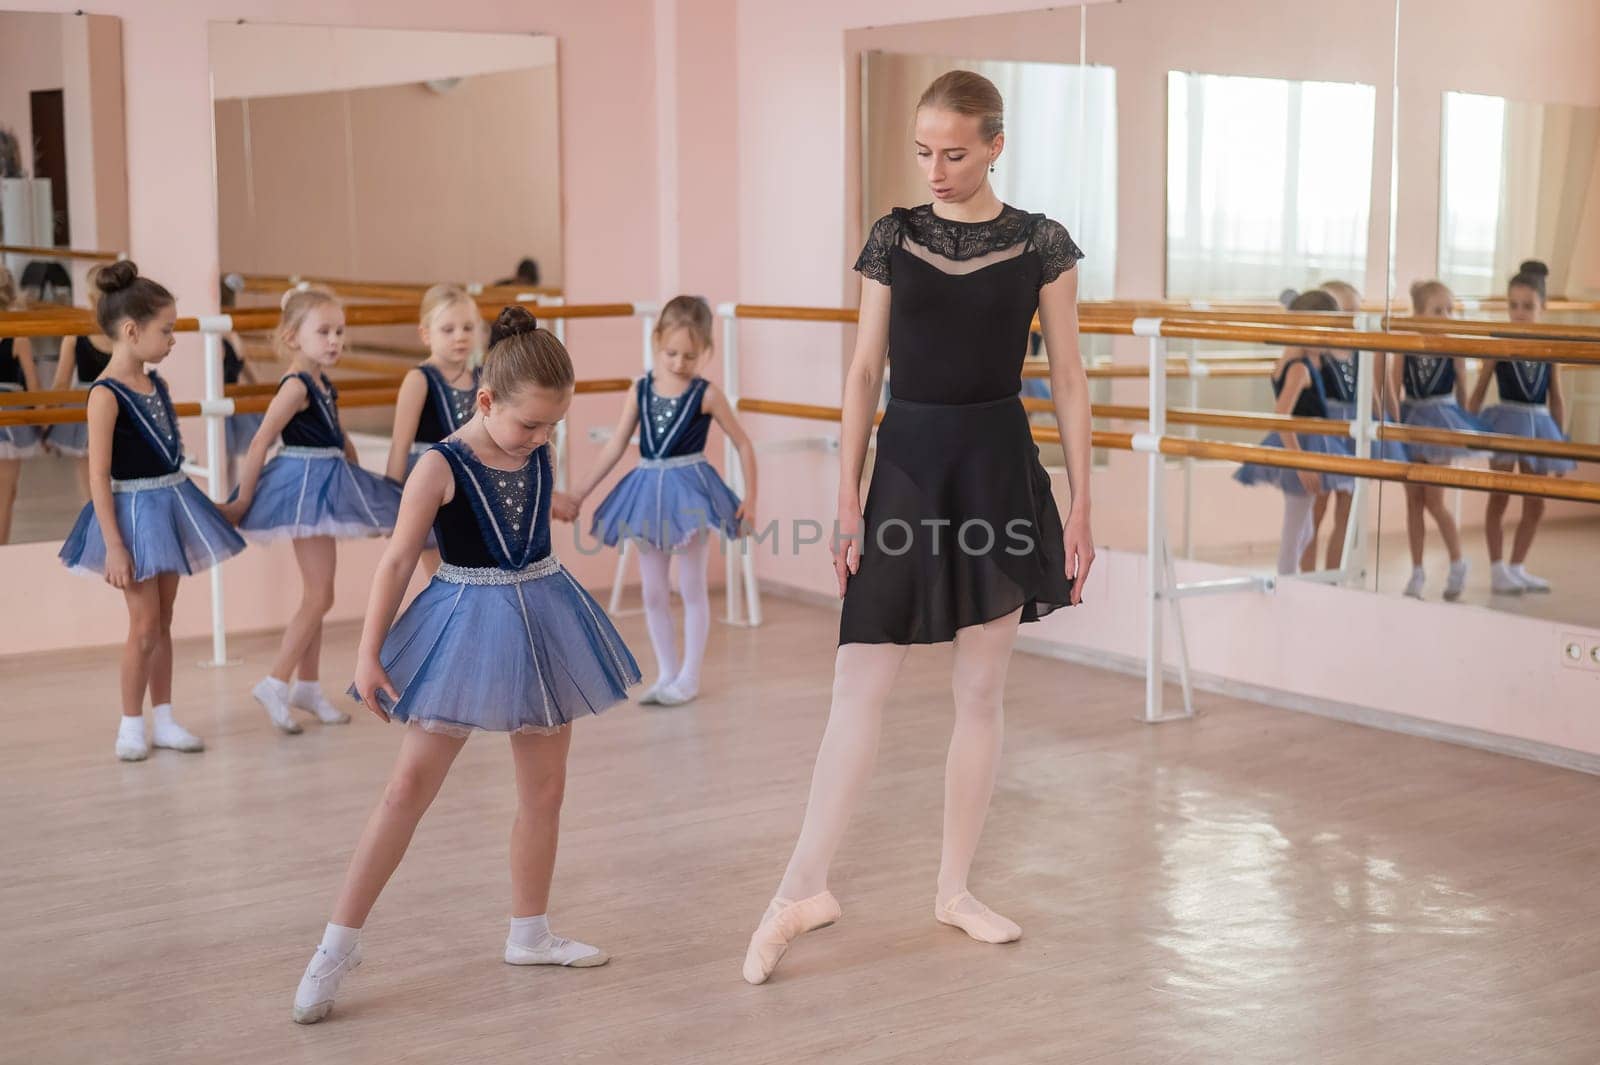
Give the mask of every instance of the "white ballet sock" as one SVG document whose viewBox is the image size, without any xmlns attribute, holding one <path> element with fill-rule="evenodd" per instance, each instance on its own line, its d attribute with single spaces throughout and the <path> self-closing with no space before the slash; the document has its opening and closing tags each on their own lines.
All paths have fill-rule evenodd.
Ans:
<svg viewBox="0 0 1600 1065">
<path fill-rule="evenodd" d="M 302 731 L 301 726 L 294 720 L 290 710 L 289 686 L 286 682 L 268 675 L 256 684 L 252 690 L 253 697 L 266 709 L 273 724 L 285 733 L 296 734 Z"/>
<path fill-rule="evenodd" d="M 1420 599 L 1425 582 L 1425 571 L 1422 566 L 1418 565 L 1414 567 L 1404 592 L 1406 596 Z"/>
<path fill-rule="evenodd" d="M 1450 562 L 1446 585 L 1443 596 L 1447 600 L 1452 601 L 1458 599 L 1462 593 L 1467 575 L 1469 566 L 1467 559 L 1461 558 Z"/>
<path fill-rule="evenodd" d="M 342 724 L 350 721 L 350 716 L 332 705 L 326 698 L 317 680 L 296 680 L 291 687 L 288 696 L 289 705 L 313 713 L 322 724 Z"/>
<path fill-rule="evenodd" d="M 1507 565 L 1504 561 L 1493 561 L 1491 565 L 1491 591 L 1496 594 L 1520 594 L 1524 589 L 1524 585 L 1515 574 L 1515 568 Z"/>
<path fill-rule="evenodd" d="M 359 940 L 361 929 L 329 923 L 326 927 L 319 949 L 336 960 L 348 955 Z"/>
<path fill-rule="evenodd" d="M 1291 575 L 1299 572 L 1300 560 L 1314 533 L 1312 514 L 1314 500 L 1313 496 L 1284 492 L 1284 514 L 1276 572 L 1281 575 Z"/>
<path fill-rule="evenodd" d="M 152 708 L 153 723 L 152 732 L 153 746 L 183 751 L 198 751 L 204 748 L 203 742 L 174 720 L 172 715 L 173 711 L 170 703 L 163 703 Z"/>
<path fill-rule="evenodd" d="M 146 736 L 144 717 L 140 715 L 131 716 L 123 715 L 120 719 L 118 734 L 115 744 L 115 753 L 121 761 L 140 761 L 149 755 L 149 742 Z"/>
<path fill-rule="evenodd" d="M 1527 571 L 1523 563 L 1509 565 L 1509 571 L 1525 590 L 1544 592 L 1551 590 L 1551 585 L 1548 580 L 1532 574 Z"/>
<path fill-rule="evenodd" d="M 671 603 L 669 569 L 670 557 L 667 552 L 641 546 L 640 553 L 641 590 L 648 632 L 657 663 L 657 677 L 651 688 L 658 689 L 670 685 L 679 672 L 679 665 L 670 607 Z"/>
<path fill-rule="evenodd" d="M 548 914 L 533 916 L 511 918 L 508 941 L 517 946 L 529 949 L 534 949 L 547 945 L 552 936 L 549 928 Z"/>
<path fill-rule="evenodd" d="M 580 968 L 604 965 L 610 958 L 597 947 L 553 934 L 549 928 L 547 914 L 528 917 L 512 917 L 505 952 L 505 962 L 515 965 L 550 965 Z"/>
<path fill-rule="evenodd" d="M 677 554 L 679 591 L 684 605 L 684 650 L 682 664 L 670 687 L 673 694 L 684 702 L 698 695 L 701 673 L 710 627 L 710 612 L 707 588 L 707 571 L 710 546 L 710 536 L 701 534 Z"/>
</svg>

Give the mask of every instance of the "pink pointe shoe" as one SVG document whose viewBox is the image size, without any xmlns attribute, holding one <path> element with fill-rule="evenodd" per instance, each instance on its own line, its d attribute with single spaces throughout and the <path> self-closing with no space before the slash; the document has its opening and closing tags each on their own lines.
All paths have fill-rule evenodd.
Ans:
<svg viewBox="0 0 1600 1065">
<path fill-rule="evenodd" d="M 830 891 L 824 892 L 798 902 L 774 897 L 756 931 L 752 935 L 743 968 L 743 979 L 754 985 L 762 984 L 768 979 L 794 940 L 804 933 L 829 926 L 841 916 L 841 907 Z"/>
<path fill-rule="evenodd" d="M 1021 938 L 1021 929 L 1016 923 L 996 913 L 978 901 L 968 892 L 964 892 L 943 903 L 936 902 L 934 916 L 941 923 L 958 928 L 977 941 L 994 944 L 1010 943 Z"/>
</svg>

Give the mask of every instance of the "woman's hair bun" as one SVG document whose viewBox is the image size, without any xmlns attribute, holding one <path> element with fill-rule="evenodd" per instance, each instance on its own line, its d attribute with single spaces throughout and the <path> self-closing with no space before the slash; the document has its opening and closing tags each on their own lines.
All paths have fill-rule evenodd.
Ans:
<svg viewBox="0 0 1600 1065">
<path fill-rule="evenodd" d="M 536 317 L 524 307 L 514 305 L 503 308 L 492 325 L 489 340 L 489 347 L 492 348 L 506 338 L 535 332 L 540 328 Z"/>
<path fill-rule="evenodd" d="M 1539 260 L 1526 260 L 1521 263 L 1518 270 L 1519 274 L 1548 277 L 1550 270 L 1549 266 L 1544 262 Z"/>
<path fill-rule="evenodd" d="M 137 265 L 128 259 L 104 265 L 95 275 L 95 285 L 102 294 L 114 293 L 130 287 L 139 277 Z"/>
</svg>

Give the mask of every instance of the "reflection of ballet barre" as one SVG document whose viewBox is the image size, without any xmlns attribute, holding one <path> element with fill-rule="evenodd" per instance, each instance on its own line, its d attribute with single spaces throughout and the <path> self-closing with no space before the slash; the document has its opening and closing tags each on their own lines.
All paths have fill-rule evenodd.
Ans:
<svg viewBox="0 0 1600 1065">
<path fill-rule="evenodd" d="M 1425 318 L 1413 316 L 1353 314 L 1348 312 L 1197 311 L 1178 310 L 1163 314 L 1165 321 L 1230 322 L 1345 329 L 1370 327 L 1374 331 L 1547 340 L 1600 341 L 1600 326 L 1558 323 L 1522 323 L 1449 318 Z M 1132 312 L 1113 313 L 1091 309 L 1086 305 L 1080 307 L 1080 318 L 1100 322 L 1132 322 Z"/>
<path fill-rule="evenodd" d="M 1600 462 L 1600 445 L 1566 441 L 1556 441 L 1492 433 L 1448 430 L 1374 422 L 1371 434 L 1372 440 L 1389 440 L 1458 446 L 1473 451 L 1517 453 L 1534 456 L 1566 458 L 1587 462 Z M 1353 436 L 1355 423 L 1351 421 L 1262 413 L 1250 413 L 1200 409 L 1176 408 L 1167 410 L 1167 420 L 1174 423 L 1221 428 L 1264 430 L 1321 435 Z M 1095 404 L 1091 408 L 1092 417 L 1111 420 L 1148 420 L 1148 407 Z M 1050 413 L 1054 409 L 1047 400 L 1023 398 L 1025 410 Z"/>
<path fill-rule="evenodd" d="M 1163 438 L 1162 454 L 1221 459 L 1377 479 L 1424 483 L 1600 503 L 1600 484 L 1581 482 L 1551 485 L 1558 478 L 1460 469 L 1451 467 L 1289 451 L 1285 449 L 1180 438 Z M 1383 438 L 1468 445 L 1478 449 L 1516 451 L 1529 454 L 1552 454 L 1600 462 L 1600 447 L 1481 433 L 1465 433 L 1384 425 Z M 1167 410 L 1167 420 L 1178 423 L 1336 435 L 1348 434 L 1352 423 L 1334 419 L 1301 418 L 1269 414 L 1233 414 L 1211 411 Z M 738 402 L 739 411 L 837 423 L 842 415 L 839 407 L 745 398 Z M 1144 420 L 1150 415 L 1147 407 L 1095 405 L 1090 408 L 1094 418 Z M 1093 431 L 1093 447 L 1137 451 L 1132 442 L 1134 433 Z M 1035 425 L 1032 432 L 1036 441 L 1061 444 L 1059 430 Z M 1024 406 L 1031 410 L 1051 411 L 1048 401 L 1023 399 Z M 1206 453 L 1211 444 L 1228 452 Z M 883 412 L 877 412 L 874 423 L 882 421 Z"/>
<path fill-rule="evenodd" d="M 1192 311 L 1217 311 L 1225 313 L 1257 311 L 1266 312 L 1283 312 L 1283 305 L 1274 300 L 1107 300 L 1082 302 L 1079 307 L 1086 311 L 1134 312 L 1140 315 L 1157 315 L 1171 317 Z M 1600 301 L 1571 299 L 1561 296 L 1551 296 L 1546 304 L 1546 310 L 1566 312 L 1600 312 Z M 1490 307 L 1501 308 L 1507 305 L 1508 299 L 1504 294 L 1473 298 L 1456 298 L 1455 309 L 1471 313 Z M 1361 312 L 1381 315 L 1390 312 L 1390 307 L 1380 302 L 1366 302 L 1359 307 Z M 1397 298 L 1396 304 L 1404 304 L 1404 298 Z"/>
<path fill-rule="evenodd" d="M 0 254 L 13 254 L 41 258 L 104 262 L 117 262 L 128 258 L 123 252 L 89 251 L 66 248 L 0 244 Z"/>
</svg>

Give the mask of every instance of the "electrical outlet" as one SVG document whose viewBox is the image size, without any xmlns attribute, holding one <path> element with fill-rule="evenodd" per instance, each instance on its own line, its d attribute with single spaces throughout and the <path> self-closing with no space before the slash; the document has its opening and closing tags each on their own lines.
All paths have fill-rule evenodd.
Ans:
<svg viewBox="0 0 1600 1065">
<path fill-rule="evenodd" d="M 1600 672 L 1600 634 L 1592 633 L 1587 634 L 1570 632 L 1562 634 L 1560 647 L 1563 666 Z"/>
</svg>

